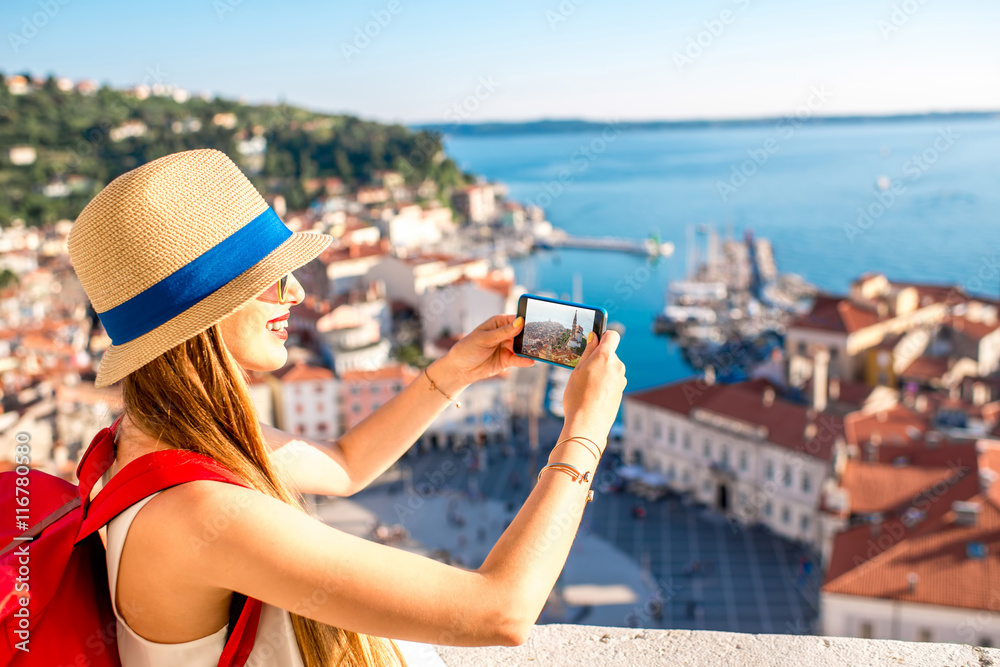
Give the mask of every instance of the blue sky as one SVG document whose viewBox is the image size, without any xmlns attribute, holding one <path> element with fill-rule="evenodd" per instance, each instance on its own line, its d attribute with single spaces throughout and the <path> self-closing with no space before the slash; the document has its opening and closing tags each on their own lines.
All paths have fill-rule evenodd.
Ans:
<svg viewBox="0 0 1000 667">
<path fill-rule="evenodd" d="M 348 112 L 375 119 L 409 122 L 520 120 L 543 118 L 635 119 L 723 118 L 785 115 L 813 102 L 812 115 L 1000 109 L 1000 4 L 994 0 L 725 0 L 713 1 L 507 0 L 493 3 L 397 0 L 343 2 L 236 0 L 176 0 L 162 3 L 86 0 L 7 0 L 0 8 L 0 70 L 88 78 L 123 86 L 141 82 L 149 70 L 162 72 L 165 81 L 192 91 L 204 90 L 253 102 L 282 99 L 317 110 Z"/>
<path fill-rule="evenodd" d="M 561 304 L 557 304 L 536 300 L 529 300 L 526 309 L 525 317 L 527 322 L 537 322 L 551 320 L 559 323 L 568 329 L 572 324 L 574 313 L 577 317 L 577 323 L 586 333 L 593 329 L 595 311 L 587 309 L 581 309 Z"/>
</svg>

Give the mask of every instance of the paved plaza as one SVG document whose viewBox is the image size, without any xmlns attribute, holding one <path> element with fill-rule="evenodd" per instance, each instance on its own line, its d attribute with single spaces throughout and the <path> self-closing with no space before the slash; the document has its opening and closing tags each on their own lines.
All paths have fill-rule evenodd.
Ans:
<svg viewBox="0 0 1000 667">
<path fill-rule="evenodd" d="M 763 528 L 742 527 L 677 495 L 654 502 L 644 501 L 626 491 L 600 490 L 613 478 L 614 456 L 607 454 L 596 477 L 597 498 L 586 509 L 579 532 L 556 589 L 539 621 L 627 627 L 694 629 L 756 633 L 815 634 L 820 574 L 814 553 Z M 325 499 L 318 508 L 322 519 L 354 534 L 370 537 L 376 521 L 386 528 L 400 524 L 407 534 L 397 545 L 469 568 L 478 567 L 526 498 L 538 464 L 517 436 L 514 445 L 489 444 L 481 449 L 413 451 L 378 482 L 350 499 Z M 542 443 L 554 442 L 560 425 L 554 420 L 542 425 Z M 637 505 L 646 511 L 642 519 L 632 515 Z"/>
</svg>

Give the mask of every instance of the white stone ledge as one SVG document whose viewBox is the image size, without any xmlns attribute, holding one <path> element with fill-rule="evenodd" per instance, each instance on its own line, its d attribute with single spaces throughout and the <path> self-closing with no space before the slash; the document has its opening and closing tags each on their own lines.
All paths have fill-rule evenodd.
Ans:
<svg viewBox="0 0 1000 667">
<path fill-rule="evenodd" d="M 574 625 L 541 625 L 535 627 L 526 643 L 517 647 L 436 647 L 447 667 L 480 667 L 486 665 L 531 665 L 536 667 L 569 666 L 601 667 L 605 665 L 626 666 L 695 665 L 744 667 L 758 665 L 772 667 L 876 666 L 941 667 L 1000 667 L 1000 650 L 955 644 L 794 635 L 777 635 L 681 630 L 651 630 Z"/>
</svg>

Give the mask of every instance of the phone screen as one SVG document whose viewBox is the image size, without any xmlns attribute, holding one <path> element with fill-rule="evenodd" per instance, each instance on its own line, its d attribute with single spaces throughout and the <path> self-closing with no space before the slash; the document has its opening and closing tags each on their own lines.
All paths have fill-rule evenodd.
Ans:
<svg viewBox="0 0 1000 667">
<path fill-rule="evenodd" d="M 604 318 L 603 311 L 588 306 L 539 298 L 525 295 L 521 297 L 518 314 L 524 317 L 524 328 L 515 340 L 515 353 L 572 368 L 577 365 L 586 346 L 588 334 L 593 331 L 600 335 L 604 330 Z"/>
</svg>

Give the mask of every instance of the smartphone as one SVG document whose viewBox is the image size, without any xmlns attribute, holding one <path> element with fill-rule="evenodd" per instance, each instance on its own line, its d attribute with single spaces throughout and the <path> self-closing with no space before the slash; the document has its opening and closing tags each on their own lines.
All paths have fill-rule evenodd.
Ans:
<svg viewBox="0 0 1000 667">
<path fill-rule="evenodd" d="M 605 333 L 607 324 L 607 311 L 602 308 L 528 294 L 524 294 L 519 298 L 517 316 L 524 318 L 524 325 L 513 341 L 513 352 L 518 355 L 569 368 L 575 368 L 586 346 L 588 334 L 593 330 L 599 339 Z"/>
</svg>

